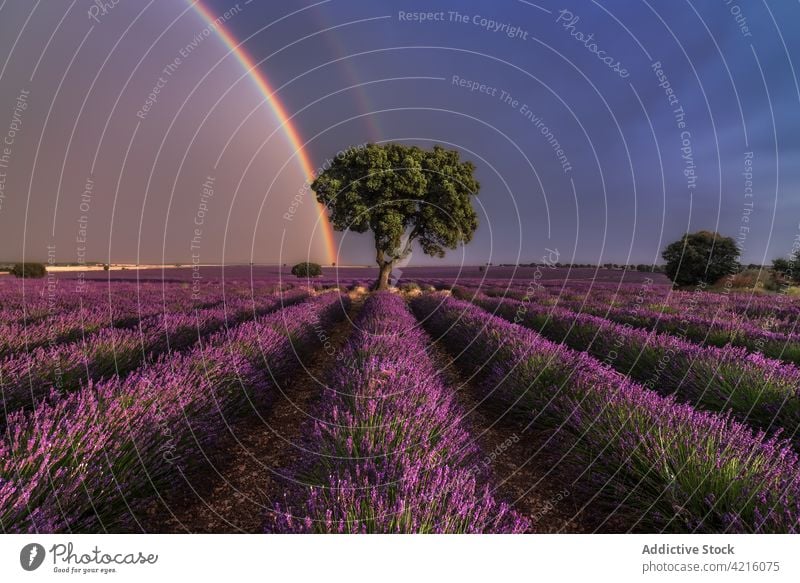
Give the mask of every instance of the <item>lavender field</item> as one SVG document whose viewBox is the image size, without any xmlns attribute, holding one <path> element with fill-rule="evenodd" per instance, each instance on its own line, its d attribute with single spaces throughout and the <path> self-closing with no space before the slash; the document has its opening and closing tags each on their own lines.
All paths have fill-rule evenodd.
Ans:
<svg viewBox="0 0 800 583">
<path fill-rule="evenodd" d="M 800 333 L 795 329 L 800 300 L 789 295 L 674 291 L 662 275 L 616 271 L 516 268 L 408 268 L 390 292 L 369 292 L 374 270 L 328 267 L 320 278 L 300 279 L 279 268 L 207 268 L 201 280 L 185 269 L 102 273 L 77 287 L 67 272 L 54 281 L 0 278 L 0 425 L 0 531 L 11 533 L 196 532 L 359 533 L 580 533 L 603 532 L 792 533 L 800 530 Z"/>
</svg>

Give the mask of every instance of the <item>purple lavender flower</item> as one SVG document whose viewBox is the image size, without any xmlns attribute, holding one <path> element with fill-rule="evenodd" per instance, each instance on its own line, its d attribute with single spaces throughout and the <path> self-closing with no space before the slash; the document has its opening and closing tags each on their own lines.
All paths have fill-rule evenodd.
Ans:
<svg viewBox="0 0 800 583">
<path fill-rule="evenodd" d="M 79 391 L 45 401 L 30 411 L 18 411 L 9 415 L 5 437 L 0 444 L 0 528 L 7 532 L 81 532 L 111 529 L 130 520 L 130 513 L 153 496 L 153 491 L 182 483 L 183 475 L 227 430 L 230 421 L 249 412 L 254 402 L 268 403 L 276 390 L 275 383 L 299 367 L 298 357 L 320 346 L 315 326 L 327 326 L 341 317 L 348 297 L 328 292 L 277 313 L 219 332 L 189 352 L 162 357 L 149 366 L 141 367 L 122 380 L 118 376 L 98 383 L 91 382 Z"/>
<path fill-rule="evenodd" d="M 411 304 L 428 329 L 461 357 L 461 363 L 481 376 L 487 396 L 528 415 L 527 422 L 552 431 L 567 467 L 589 478 L 580 482 L 592 495 L 595 504 L 627 517 L 631 529 L 718 532 L 797 532 L 800 528 L 800 461 L 787 443 L 755 432 L 726 416 L 700 411 L 640 386 L 590 356 L 546 340 L 534 332 L 491 315 L 471 303 L 429 295 L 414 300 Z"/>
<path fill-rule="evenodd" d="M 428 338 L 417 325 L 401 297 L 381 292 L 368 299 L 355 325 L 356 330 L 342 351 L 342 365 L 334 370 L 315 425 L 311 429 L 318 452 L 306 474 L 310 484 L 298 509 L 279 505 L 270 519 L 270 529 L 285 532 L 410 533 L 523 532 L 530 524 L 490 494 L 489 484 L 480 484 L 470 466 L 477 463 L 477 449 L 461 422 L 463 414 L 456 402 L 454 393 L 443 383 L 427 353 Z"/>
</svg>

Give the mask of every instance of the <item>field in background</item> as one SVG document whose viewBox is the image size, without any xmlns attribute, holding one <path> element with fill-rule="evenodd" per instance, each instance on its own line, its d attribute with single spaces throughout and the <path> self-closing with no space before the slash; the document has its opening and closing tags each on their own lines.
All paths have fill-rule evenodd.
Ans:
<svg viewBox="0 0 800 583">
<path fill-rule="evenodd" d="M 669 281 L 664 274 L 621 270 L 578 268 L 574 269 L 547 267 L 518 267 L 490 266 L 482 269 L 474 266 L 437 267 L 407 267 L 395 270 L 394 275 L 399 281 L 413 281 L 421 279 L 440 279 L 457 283 L 461 280 L 490 280 L 494 283 L 511 282 L 524 282 L 535 278 L 550 281 L 585 281 L 638 283 L 649 277 L 658 285 L 668 285 Z M 58 279 L 71 280 L 82 277 L 88 280 L 137 281 L 147 280 L 170 281 L 190 281 L 198 278 L 207 281 L 218 281 L 222 279 L 235 281 L 252 280 L 263 282 L 288 281 L 292 282 L 298 279 L 290 273 L 292 267 L 235 265 L 226 267 L 218 266 L 201 266 L 197 269 L 171 266 L 107 271 L 100 269 L 82 272 L 74 270 L 56 272 Z M 327 283 L 339 282 L 347 284 L 357 281 L 372 281 L 377 277 L 378 269 L 371 267 L 322 267 L 323 275 L 315 280 Z M 10 276 L 0 274 L 0 280 Z"/>
<path fill-rule="evenodd" d="M 396 293 L 367 293 L 375 269 L 326 267 L 322 277 L 306 282 L 277 267 L 244 267 L 188 269 L 92 272 L 76 294 L 77 274 L 60 272 L 55 281 L 0 278 L 0 387 L 3 401 L 0 450 L 0 530 L 10 532 L 627 532 L 796 532 L 800 518 L 800 336 L 797 332 L 800 298 L 671 289 L 664 275 L 610 270 L 535 268 L 405 268 Z"/>
</svg>

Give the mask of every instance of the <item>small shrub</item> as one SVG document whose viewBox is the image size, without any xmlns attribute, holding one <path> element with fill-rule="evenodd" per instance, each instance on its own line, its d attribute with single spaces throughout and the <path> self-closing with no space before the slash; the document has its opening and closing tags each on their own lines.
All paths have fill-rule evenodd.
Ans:
<svg viewBox="0 0 800 583">
<path fill-rule="evenodd" d="M 293 266 L 291 270 L 292 274 L 299 278 L 317 277 L 322 275 L 322 269 L 319 264 L 310 262 L 303 262 Z"/>
<path fill-rule="evenodd" d="M 459 285 L 455 285 L 451 287 L 451 295 L 456 298 L 459 299 L 471 301 L 475 295 L 476 291 L 464 287 Z"/>
<path fill-rule="evenodd" d="M 782 276 L 770 270 L 767 277 L 763 283 L 764 289 L 770 291 L 777 292 L 788 285 L 789 282 Z"/>
<path fill-rule="evenodd" d="M 399 289 L 404 292 L 408 292 L 419 291 L 420 287 L 418 283 L 414 282 L 407 282 L 399 285 Z"/>
<path fill-rule="evenodd" d="M 40 263 L 16 263 L 10 271 L 11 274 L 19 278 L 42 278 L 46 276 L 46 268 L 44 264 Z"/>
<path fill-rule="evenodd" d="M 746 269 L 736 274 L 722 278 L 716 282 L 712 289 L 721 289 L 726 288 L 738 290 L 746 290 L 752 292 L 767 290 L 768 291 L 779 291 L 782 287 L 786 285 L 785 280 L 780 274 L 772 270 L 762 269 Z"/>
</svg>

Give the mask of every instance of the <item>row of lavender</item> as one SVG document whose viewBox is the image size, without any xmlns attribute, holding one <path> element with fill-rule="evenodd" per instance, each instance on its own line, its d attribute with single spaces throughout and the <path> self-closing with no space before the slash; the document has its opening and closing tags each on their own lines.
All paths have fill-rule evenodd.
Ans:
<svg viewBox="0 0 800 583">
<path fill-rule="evenodd" d="M 740 292 L 710 291 L 703 288 L 688 291 L 674 290 L 669 286 L 654 284 L 648 280 L 637 284 L 610 285 L 606 283 L 586 282 L 526 282 L 504 283 L 490 282 L 484 283 L 467 282 L 458 285 L 468 289 L 478 289 L 488 295 L 521 299 L 525 296 L 543 294 L 550 303 L 573 307 L 580 306 L 595 313 L 611 308 L 627 310 L 636 309 L 666 315 L 684 312 L 690 308 L 694 316 L 710 321 L 714 321 L 730 330 L 742 325 L 749 325 L 768 332 L 792 333 L 796 331 L 796 322 L 800 312 L 800 299 L 786 294 L 757 294 Z"/>
<path fill-rule="evenodd" d="M 774 310 L 750 312 L 748 307 L 730 303 L 730 297 L 720 293 L 695 291 L 691 292 L 674 292 L 667 301 L 656 303 L 647 303 L 644 299 L 647 295 L 636 295 L 623 301 L 599 297 L 594 294 L 572 298 L 565 296 L 551 299 L 553 304 L 601 315 L 638 326 L 656 328 L 671 332 L 684 330 L 693 339 L 715 345 L 723 345 L 730 342 L 750 348 L 757 346 L 772 356 L 777 356 L 784 350 L 784 346 L 800 343 L 800 334 L 797 328 L 798 314 L 795 309 L 787 310 L 781 307 L 784 296 L 776 295 L 766 297 Z M 786 350 L 786 359 L 796 360 L 800 351 L 790 345 Z"/>
<path fill-rule="evenodd" d="M 790 320 L 776 332 L 769 320 L 765 321 L 737 318 L 723 313 L 705 314 L 697 311 L 689 303 L 682 311 L 678 310 L 672 313 L 664 313 L 656 310 L 629 308 L 602 308 L 592 305 L 582 307 L 567 303 L 566 307 L 577 308 L 601 315 L 615 321 L 637 327 L 645 328 L 680 335 L 695 341 L 715 346 L 735 345 L 789 362 L 800 363 L 800 331 L 796 331 L 796 319 Z"/>
<path fill-rule="evenodd" d="M 201 293 L 184 284 L 155 285 L 151 284 L 116 283 L 113 285 L 87 284 L 80 294 L 60 291 L 52 299 L 29 290 L 27 299 L 16 286 L 0 285 L 0 301 L 8 302 L 0 305 L 0 358 L 29 351 L 42 346 L 75 341 L 106 327 L 131 328 L 143 320 L 159 314 L 209 308 L 228 302 L 241 302 L 247 298 L 255 298 L 291 287 L 271 284 L 254 286 L 241 284 L 222 286 L 206 286 Z"/>
<path fill-rule="evenodd" d="M 523 423 L 552 432 L 551 442 L 561 453 L 561 464 L 578 476 L 577 487 L 584 488 L 593 505 L 625 520 L 634 531 L 759 532 L 796 532 L 800 526 L 800 461 L 788 443 L 769 438 L 727 417 L 699 410 L 644 388 L 590 356 L 549 341 L 534 332 L 494 316 L 468 302 L 426 294 L 411 303 L 426 327 L 459 356 L 458 361 L 481 379 L 487 398 L 516 411 Z"/>
<path fill-rule="evenodd" d="M 526 289 L 486 288 L 486 294 L 495 297 L 503 297 L 565 308 L 606 318 L 616 322 L 640 328 L 678 335 L 696 342 L 714 346 L 734 345 L 788 362 L 800 364 L 800 331 L 795 330 L 797 322 L 796 316 L 785 316 L 785 320 L 779 320 L 775 315 L 763 314 L 758 317 L 748 317 L 746 313 L 732 312 L 726 308 L 723 294 L 704 292 L 682 292 L 685 299 L 682 304 L 650 304 L 643 300 L 644 296 L 628 292 L 632 296 L 622 301 L 608 297 L 608 293 L 582 295 L 567 288 L 556 292 L 547 288 Z M 482 293 L 478 288 L 456 286 L 452 289 L 456 295 L 467 298 Z M 611 297 L 618 298 L 616 290 Z"/>
<path fill-rule="evenodd" d="M 475 472 L 477 448 L 462 423 L 463 413 L 455 400 L 455 393 L 444 384 L 426 351 L 431 340 L 420 330 L 401 297 L 381 292 L 369 298 L 355 324 L 355 331 L 340 354 L 340 364 L 331 377 L 313 427 L 308 427 L 310 459 L 298 468 L 298 473 L 308 485 L 294 507 L 278 506 L 269 528 L 280 532 L 391 533 L 449 533 L 522 532 L 530 528 L 527 522 L 491 495 L 486 479 Z"/>
<path fill-rule="evenodd" d="M 578 351 L 586 351 L 624 374 L 632 376 L 648 388 L 675 395 L 679 400 L 714 411 L 729 411 L 742 421 L 769 432 L 775 431 L 798 443 L 800 424 L 800 367 L 770 359 L 758 353 L 750 353 L 744 348 L 731 346 L 719 347 L 699 345 L 670 334 L 659 333 L 612 322 L 606 319 L 557 307 L 549 307 L 516 300 L 475 296 L 474 303 L 512 322 L 523 324 L 555 342 L 564 343 Z"/>
<path fill-rule="evenodd" d="M 254 300 L 240 297 L 215 307 L 198 310 L 180 310 L 147 316 L 134 328 L 105 327 L 90 335 L 83 341 L 44 346 L 31 351 L 11 355 L 0 361 L 0 395 L 3 407 L 1 420 L 10 413 L 20 408 L 30 408 L 42 399 L 50 396 L 54 399 L 77 389 L 88 381 L 96 381 L 116 375 L 121 377 L 161 354 L 182 350 L 193 345 L 201 338 L 227 325 L 235 325 L 249 318 L 261 316 L 282 306 L 291 305 L 308 297 L 309 291 L 299 288 L 287 292 L 262 296 Z"/>
<path fill-rule="evenodd" d="M 94 532 L 135 526 L 136 512 L 175 486 L 184 485 L 184 476 L 204 455 L 204 450 L 214 444 L 227 430 L 232 419 L 249 411 L 254 405 L 267 405 L 276 392 L 275 385 L 299 366 L 299 358 L 319 345 L 317 330 L 341 318 L 349 298 L 328 292 L 274 314 L 217 332 L 205 343 L 184 354 L 170 354 L 122 379 L 117 377 L 89 385 L 54 402 L 44 402 L 29 412 L 20 411 L 8 417 L 8 428 L 0 446 L 0 529 L 6 532 Z"/>
<path fill-rule="evenodd" d="M 188 283 L 122 282 L 87 282 L 78 289 L 74 282 L 47 279 L 14 281 L 0 279 L 0 321 L 4 324 L 32 324 L 73 312 L 90 310 L 95 307 L 103 307 L 106 311 L 106 319 L 120 307 L 125 308 L 123 314 L 129 311 L 147 310 L 149 306 L 161 306 L 165 308 L 191 303 L 198 308 L 206 307 L 208 302 L 217 302 L 222 295 L 222 282 L 209 282 L 194 288 Z M 252 287 L 245 283 L 239 282 L 227 285 L 228 295 L 239 295 Z M 273 283 L 265 284 L 259 283 L 257 287 L 265 288 L 257 291 L 274 292 L 280 287 Z"/>
</svg>

